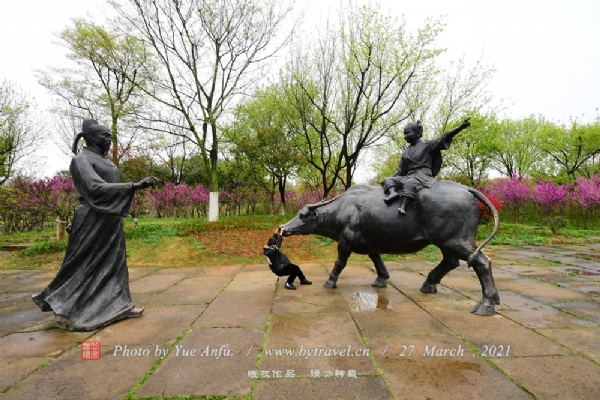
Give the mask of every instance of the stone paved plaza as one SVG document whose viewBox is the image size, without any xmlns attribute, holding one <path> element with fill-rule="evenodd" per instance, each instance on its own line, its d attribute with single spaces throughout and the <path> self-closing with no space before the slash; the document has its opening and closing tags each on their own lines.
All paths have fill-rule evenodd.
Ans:
<svg viewBox="0 0 600 400">
<path fill-rule="evenodd" d="M 331 264 L 300 264 L 306 275 L 315 284 L 288 291 L 266 265 L 240 265 L 197 268 L 130 268 L 130 285 L 135 304 L 146 308 L 141 319 L 125 320 L 94 332 L 69 332 L 54 328 L 51 313 L 41 313 L 30 297 L 45 287 L 57 271 L 0 271 L 0 399 L 85 399 L 166 398 L 182 396 L 236 399 L 599 399 L 600 391 L 600 244 L 578 246 L 517 248 L 492 245 L 486 252 L 493 260 L 493 271 L 501 299 L 496 316 L 482 317 L 469 313 L 482 294 L 476 274 L 463 264 L 445 278 L 435 295 L 421 294 L 418 289 L 435 263 L 420 261 L 387 262 L 391 277 L 387 289 L 370 287 L 376 276 L 369 262 L 350 262 L 340 277 L 337 289 L 323 289 Z M 94 347 L 82 347 L 81 342 L 100 347 L 100 353 L 93 353 Z M 82 360 L 98 354 L 99 360 Z"/>
</svg>

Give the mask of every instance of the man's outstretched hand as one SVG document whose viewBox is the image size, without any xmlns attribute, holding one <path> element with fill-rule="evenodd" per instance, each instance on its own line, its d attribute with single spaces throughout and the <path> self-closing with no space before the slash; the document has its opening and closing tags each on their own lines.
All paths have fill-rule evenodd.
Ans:
<svg viewBox="0 0 600 400">
<path fill-rule="evenodd" d="M 140 182 L 134 183 L 133 187 L 135 191 L 136 190 L 144 189 L 151 186 L 154 187 L 156 184 L 158 180 L 156 177 L 151 176 L 143 179 Z"/>
</svg>

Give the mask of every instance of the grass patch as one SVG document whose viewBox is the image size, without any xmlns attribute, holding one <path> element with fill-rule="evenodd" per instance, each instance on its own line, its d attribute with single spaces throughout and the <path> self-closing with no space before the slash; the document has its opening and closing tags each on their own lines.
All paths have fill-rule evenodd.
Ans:
<svg viewBox="0 0 600 400">
<path fill-rule="evenodd" d="M 429 245 L 417 253 L 418 256 L 422 259 L 433 262 L 439 261 L 442 259 L 442 255 L 440 250 L 435 246 L 431 245 Z"/>
<path fill-rule="evenodd" d="M 38 230 L 29 231 L 23 232 L 14 232 L 7 234 L 3 234 L 0 229 L 0 246 L 5 245 L 17 244 L 24 243 L 34 243 L 42 241 L 46 241 L 50 238 L 56 238 L 56 229 L 46 229 L 42 230 L 40 229 Z"/>
<path fill-rule="evenodd" d="M 171 227 L 158 224 L 148 224 L 146 225 L 142 225 L 136 228 L 125 231 L 125 238 L 133 243 L 159 243 L 163 237 L 172 237 L 178 235 L 178 231 L 177 227 Z"/>
<path fill-rule="evenodd" d="M 125 233 L 127 244 L 127 262 L 129 267 L 172 267 L 259 264 L 264 264 L 263 246 L 272 235 L 276 227 L 290 220 L 294 216 L 258 216 L 220 217 L 220 221 L 210 223 L 205 219 L 139 219 L 139 227 L 134 229 L 132 218 L 125 220 Z M 58 269 L 63 262 L 67 241 L 47 240 L 54 234 L 53 230 L 0 235 L 0 243 L 12 244 L 28 242 L 36 244 L 26 252 L 22 251 L 0 258 L 0 269 L 43 270 Z M 561 235 L 553 235 L 547 228 L 511 224 L 502 222 L 498 233 L 491 243 L 523 247 L 560 242 L 565 244 L 597 243 L 600 231 L 578 230 L 568 227 L 561 230 Z M 337 257 L 337 243 L 330 238 L 314 235 L 304 235 L 283 238 L 282 251 L 294 262 L 309 262 L 333 264 Z M 443 257 L 436 246 L 429 246 L 416 254 L 400 255 L 382 255 L 383 261 L 414 260 L 425 260 L 436 263 Z M 479 226 L 478 241 L 484 240 L 492 230 L 491 223 Z M 349 261 L 370 262 L 367 256 L 352 253 Z"/>
<path fill-rule="evenodd" d="M 317 235 L 315 235 L 313 241 L 319 246 L 327 246 L 333 243 L 334 242 L 333 239 L 328 238 L 328 237 Z"/>
<path fill-rule="evenodd" d="M 36 243 L 27 249 L 23 250 L 23 253 L 28 256 L 35 255 L 47 254 L 61 252 L 66 251 L 68 240 L 55 240 L 53 241 L 44 241 Z"/>
<path fill-rule="evenodd" d="M 561 234 L 554 234 L 548 229 L 541 226 L 532 226 L 507 223 L 501 222 L 497 233 L 490 243 L 494 245 L 506 245 L 519 247 L 530 246 L 536 246 L 552 244 L 580 244 L 593 242 L 592 236 L 600 236 L 600 231 L 580 230 L 568 227 L 561 229 Z M 477 241 L 482 241 L 486 239 L 492 231 L 493 224 L 483 224 L 479 226 Z"/>
<path fill-rule="evenodd" d="M 396 262 L 398 261 L 398 255 L 392 254 L 382 254 L 381 257 L 383 261 L 387 261 Z"/>
<path fill-rule="evenodd" d="M 286 214 L 285 216 L 246 216 L 220 217 L 219 221 L 211 222 L 204 218 L 196 219 L 191 219 L 180 221 L 179 230 L 182 235 L 192 235 L 208 231 L 247 230 L 270 230 L 274 232 L 275 228 L 287 222 L 295 216 Z"/>
</svg>

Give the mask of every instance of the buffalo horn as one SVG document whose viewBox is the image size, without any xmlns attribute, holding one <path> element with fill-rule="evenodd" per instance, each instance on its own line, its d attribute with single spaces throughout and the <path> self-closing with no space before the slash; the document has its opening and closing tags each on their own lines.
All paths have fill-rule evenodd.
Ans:
<svg viewBox="0 0 600 400">
<path fill-rule="evenodd" d="M 313 210 L 320 207 L 328 204 L 336 200 L 339 196 L 339 195 L 329 200 L 319 202 L 319 203 L 312 204 L 306 205 L 307 208 L 312 211 Z"/>
</svg>

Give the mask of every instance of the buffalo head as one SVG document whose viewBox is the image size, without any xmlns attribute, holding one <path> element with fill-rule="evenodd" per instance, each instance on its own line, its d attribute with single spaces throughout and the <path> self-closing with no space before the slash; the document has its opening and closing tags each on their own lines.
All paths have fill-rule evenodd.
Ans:
<svg viewBox="0 0 600 400">
<path fill-rule="evenodd" d="M 284 236 L 312 234 L 316 232 L 318 224 L 318 214 L 313 208 L 309 208 L 309 206 L 306 206 L 297 213 L 296 217 L 289 221 L 285 224 L 281 226 L 285 229 L 283 235 Z"/>
<path fill-rule="evenodd" d="M 336 200 L 339 196 L 330 200 L 324 201 L 314 204 L 307 205 L 299 211 L 295 218 L 281 226 L 285 229 L 283 236 L 314 234 L 319 234 L 320 229 L 319 220 L 319 214 L 321 211 L 319 208 Z"/>
</svg>

